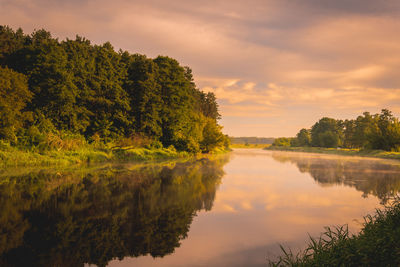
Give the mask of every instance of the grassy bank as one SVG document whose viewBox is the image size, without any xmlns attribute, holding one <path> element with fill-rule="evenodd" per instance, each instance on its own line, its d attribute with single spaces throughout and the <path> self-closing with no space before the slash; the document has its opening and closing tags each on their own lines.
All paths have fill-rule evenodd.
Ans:
<svg viewBox="0 0 400 267">
<path fill-rule="evenodd" d="M 349 233 L 347 226 L 337 227 L 333 229 L 327 227 L 325 232 L 317 239 L 311 238 L 306 249 L 297 254 L 283 248 L 283 255 L 276 262 L 270 262 L 270 266 L 400 266 L 400 203 L 398 198 L 394 203 L 382 210 L 377 210 L 376 214 L 372 216 L 366 216 L 362 229 L 356 236 Z"/>
<path fill-rule="evenodd" d="M 313 153 L 330 154 L 340 155 L 353 156 L 368 157 L 372 157 L 390 159 L 400 159 L 400 152 L 393 152 L 381 150 L 370 150 L 348 149 L 325 148 L 315 147 L 294 147 L 274 146 L 270 146 L 263 149 L 269 150 L 280 151 L 303 152 Z"/>
<path fill-rule="evenodd" d="M 251 149 L 258 148 L 262 149 L 268 147 L 272 145 L 270 144 L 231 144 L 231 147 L 234 148 L 247 148 Z"/>
<path fill-rule="evenodd" d="M 59 151 L 55 150 L 41 152 L 20 150 L 20 149 L 12 147 L 0 150 L 0 168 L 5 167 L 30 166 L 46 166 L 55 165 L 59 166 L 95 162 L 122 161 L 138 161 L 151 160 L 168 159 L 188 157 L 190 154 L 186 152 L 179 152 L 174 149 L 160 148 L 153 148 L 149 149 L 145 148 L 132 148 L 128 147 L 122 148 L 100 148 L 102 149 L 86 146 L 79 149 L 71 150 L 63 150 Z"/>
</svg>

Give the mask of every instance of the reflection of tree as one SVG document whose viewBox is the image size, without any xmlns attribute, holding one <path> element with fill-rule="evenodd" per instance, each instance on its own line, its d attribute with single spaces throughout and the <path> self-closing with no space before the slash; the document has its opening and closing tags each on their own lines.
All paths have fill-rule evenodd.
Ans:
<svg viewBox="0 0 400 267">
<path fill-rule="evenodd" d="M 122 168 L 110 167 L 88 173 L 73 173 L 55 174 L 50 172 L 32 173 L 24 176 L 3 178 L 0 188 L 0 262 L 0 266 L 83 266 L 85 262 L 105 266 L 111 259 L 150 254 L 154 257 L 160 257 L 172 253 L 180 244 L 180 240 L 186 237 L 194 215 L 201 209 L 211 210 L 217 187 L 223 174 L 222 167 L 226 160 L 200 160 L 193 163 L 177 163 L 173 166 L 146 166 L 130 170 Z"/>
<path fill-rule="evenodd" d="M 280 162 L 290 162 L 296 164 L 300 171 L 309 173 L 316 181 L 322 185 L 334 185 L 336 184 L 354 187 L 358 190 L 363 192 L 363 196 L 366 197 L 370 194 L 376 196 L 384 203 L 390 198 L 397 194 L 400 190 L 400 164 L 395 164 L 388 161 L 369 159 L 365 159 L 342 157 L 312 157 L 308 155 L 289 153 L 273 153 L 271 157 Z"/>
</svg>

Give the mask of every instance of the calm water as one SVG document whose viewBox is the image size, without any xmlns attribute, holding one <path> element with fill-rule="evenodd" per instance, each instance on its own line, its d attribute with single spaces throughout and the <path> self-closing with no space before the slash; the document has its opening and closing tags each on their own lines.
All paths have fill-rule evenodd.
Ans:
<svg viewBox="0 0 400 267">
<path fill-rule="evenodd" d="M 359 231 L 362 216 L 372 212 L 386 202 L 400 190 L 400 162 L 384 160 L 296 153 L 238 149 L 226 156 L 189 162 L 173 162 L 158 164 L 103 165 L 80 170 L 69 169 L 55 170 L 9 170 L 0 172 L 0 266 L 181 266 L 266 266 L 266 257 L 273 257 L 279 254 L 279 243 L 295 249 L 301 248 L 306 242 L 308 234 L 316 236 L 327 226 L 347 223 L 352 231 Z"/>
</svg>

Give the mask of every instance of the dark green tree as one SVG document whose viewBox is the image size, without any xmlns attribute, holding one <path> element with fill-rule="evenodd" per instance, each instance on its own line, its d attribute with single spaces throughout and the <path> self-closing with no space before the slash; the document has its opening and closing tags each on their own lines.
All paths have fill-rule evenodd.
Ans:
<svg viewBox="0 0 400 267">
<path fill-rule="evenodd" d="M 87 104 L 92 114 L 90 119 L 93 123 L 88 128 L 87 134 L 91 135 L 97 132 L 101 132 L 106 129 L 100 128 L 109 124 L 109 136 L 103 136 L 103 138 L 116 138 L 125 134 L 132 126 L 132 122 L 129 118 L 128 113 L 131 109 L 128 95 L 122 86 L 127 74 L 125 65 L 121 59 L 120 54 L 116 53 L 110 43 L 106 43 L 100 46 L 94 46 L 94 50 L 95 70 L 92 79 L 88 80 L 92 93 L 88 99 Z"/>
<path fill-rule="evenodd" d="M 200 92 L 199 100 L 200 104 L 200 109 L 203 115 L 212 119 L 217 120 L 221 118 L 221 116 L 218 111 L 218 103 L 217 103 L 215 94 L 213 92 L 203 93 L 205 92 Z"/>
<path fill-rule="evenodd" d="M 311 144 L 311 135 L 310 130 L 303 128 L 297 134 L 295 139 L 294 137 L 294 146 L 304 147 L 312 145 Z"/>
<path fill-rule="evenodd" d="M 156 64 L 150 59 L 143 55 L 136 54 L 131 56 L 129 61 L 127 82 L 125 85 L 125 89 L 130 98 L 131 110 L 131 115 L 132 119 L 135 123 L 135 128 L 136 132 L 143 133 L 148 136 L 158 139 L 162 135 L 161 126 L 161 116 L 160 114 L 162 105 L 161 90 L 161 86 L 157 83 L 158 71 L 158 65 Z"/>
<path fill-rule="evenodd" d="M 324 117 L 312 126 L 311 131 L 311 145 L 317 147 L 336 147 L 342 145 L 341 135 L 342 137 L 342 124 L 341 122 L 331 118 Z"/>
<path fill-rule="evenodd" d="M 10 56 L 14 54 L 17 51 L 23 48 L 28 39 L 23 33 L 22 29 L 20 27 L 17 31 L 13 31 L 9 26 L 1 26 L 0 24 L 0 66 L 5 66 L 12 62 L 12 58 Z"/>
<path fill-rule="evenodd" d="M 102 45 L 92 45 L 88 39 L 78 36 L 73 40 L 60 41 L 45 30 L 38 30 L 29 35 L 24 35 L 21 29 L 15 31 L 3 25 L 0 29 L 0 65 L 24 75 L 28 82 L 28 87 L 33 97 L 24 110 L 32 113 L 32 119 L 18 135 L 22 145 L 37 145 L 50 134 L 57 137 L 83 135 L 89 140 L 116 141 L 139 134 L 155 141 L 161 141 L 165 147 L 172 145 L 179 150 L 195 152 L 201 151 L 201 142 L 208 143 L 217 135 L 222 136 L 221 127 L 216 123 L 220 116 L 216 99 L 213 93 L 204 93 L 197 89 L 193 77 L 192 70 L 188 67 L 183 67 L 174 59 L 164 56 L 160 56 L 153 60 L 141 55 L 121 51 L 116 52 L 110 43 L 106 42 Z M 212 126 L 208 118 L 214 121 Z"/>
<path fill-rule="evenodd" d="M 400 124 L 398 119 L 393 116 L 392 112 L 386 109 L 382 109 L 381 114 L 376 114 L 374 118 L 376 122 L 375 127 L 373 127 L 369 136 L 370 144 L 373 149 L 381 149 L 389 151 L 392 150 L 398 151 L 400 147 Z"/>
<path fill-rule="evenodd" d="M 24 122 L 27 118 L 28 114 L 24 113 L 23 110 L 27 104 L 31 99 L 32 95 L 28 88 L 27 81 L 27 77 L 22 74 L 18 73 L 7 68 L 0 67 L 0 139 L 5 139 L 12 142 L 16 142 L 16 135 L 18 130 L 22 127 Z"/>
<path fill-rule="evenodd" d="M 177 61 L 168 57 L 159 56 L 153 61 L 158 65 L 159 73 L 157 80 L 161 87 L 161 92 L 163 104 L 161 113 L 162 129 L 162 135 L 161 140 L 164 146 L 174 145 L 178 150 L 190 150 L 195 151 L 199 148 L 195 146 L 202 140 L 193 140 L 193 137 L 190 135 L 193 130 L 192 124 L 200 120 L 195 118 L 197 113 L 194 107 L 196 106 L 195 89 L 190 74 L 187 69 L 181 67 Z"/>
<path fill-rule="evenodd" d="M 32 43 L 30 47 L 33 55 L 33 60 L 28 53 L 26 56 L 31 64 L 27 73 L 29 77 L 29 86 L 34 94 L 30 108 L 37 113 L 45 114 L 58 129 L 76 132 L 80 130 L 78 118 L 76 111 L 77 110 L 76 99 L 78 92 L 77 88 L 73 82 L 73 75 L 68 69 L 68 59 L 67 54 L 56 39 L 51 38 L 50 33 L 40 30 L 32 33 Z"/>
</svg>

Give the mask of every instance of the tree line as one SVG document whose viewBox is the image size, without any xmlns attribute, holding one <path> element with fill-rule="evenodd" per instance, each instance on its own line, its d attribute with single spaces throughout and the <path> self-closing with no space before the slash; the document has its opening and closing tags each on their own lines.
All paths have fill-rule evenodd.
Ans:
<svg viewBox="0 0 400 267">
<path fill-rule="evenodd" d="M 373 115 L 366 111 L 355 119 L 338 120 L 326 117 L 322 118 L 309 129 L 302 128 L 294 138 L 277 138 L 273 145 L 280 146 L 307 147 L 307 146 L 318 147 L 335 148 L 339 147 L 355 149 L 373 149 L 391 151 L 400 151 L 400 123 L 398 118 L 394 117 L 391 111 L 386 109 L 382 109 L 381 113 Z"/>
<path fill-rule="evenodd" d="M 68 39 L 60 41 L 45 30 L 37 30 L 28 35 L 20 29 L 15 31 L 7 26 L 0 26 L 0 139 L 19 146 L 36 146 L 51 134 L 61 136 L 76 136 L 84 138 L 88 142 L 114 142 L 118 140 L 140 136 L 152 140 L 152 143 L 166 147 L 173 146 L 178 150 L 194 152 L 208 152 L 217 147 L 228 146 L 229 139 L 221 133 L 222 128 L 217 122 L 220 117 L 215 94 L 203 92 L 196 87 L 191 69 L 180 65 L 178 61 L 166 56 L 159 56 L 154 59 L 120 50 L 116 52 L 109 42 L 99 45 L 95 45 L 85 38 L 78 36 L 73 40 Z"/>
</svg>

